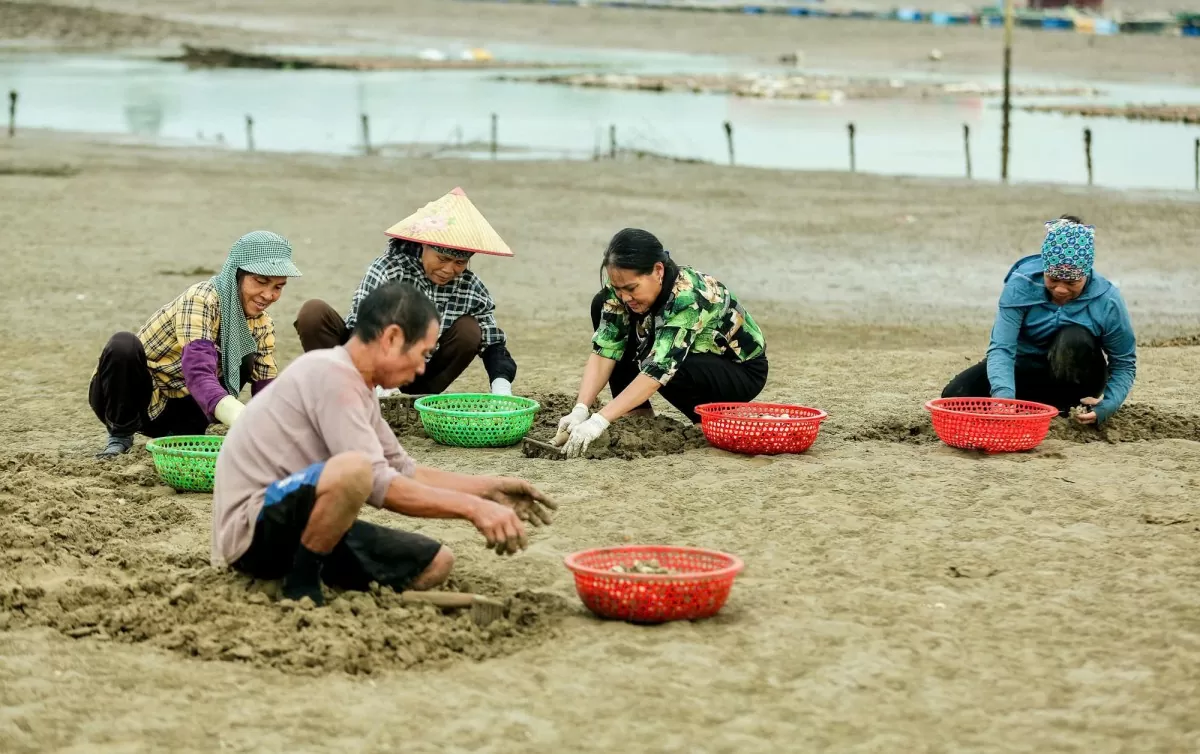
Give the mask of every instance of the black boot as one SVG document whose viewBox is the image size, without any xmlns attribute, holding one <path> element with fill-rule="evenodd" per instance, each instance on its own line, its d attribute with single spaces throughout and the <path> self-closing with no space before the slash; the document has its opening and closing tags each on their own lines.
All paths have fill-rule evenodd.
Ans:
<svg viewBox="0 0 1200 754">
<path fill-rule="evenodd" d="M 282 589 L 283 598 L 299 601 L 305 597 L 309 597 L 315 605 L 320 606 L 324 604 L 320 575 L 327 554 L 314 553 L 301 544 L 297 549 L 291 571 L 285 576 Z"/>
</svg>

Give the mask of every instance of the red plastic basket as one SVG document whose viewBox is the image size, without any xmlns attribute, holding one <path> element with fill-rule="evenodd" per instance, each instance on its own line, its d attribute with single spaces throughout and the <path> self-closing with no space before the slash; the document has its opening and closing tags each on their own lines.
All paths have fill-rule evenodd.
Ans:
<svg viewBox="0 0 1200 754">
<path fill-rule="evenodd" d="M 701 429 L 712 446 L 733 452 L 757 455 L 767 455 L 804 452 L 816 441 L 821 422 L 828 418 L 828 414 L 819 409 L 795 405 L 751 402 L 747 403 L 711 403 L 697 406 L 695 410 L 701 419 Z"/>
<path fill-rule="evenodd" d="M 926 402 L 926 409 L 930 411 L 934 430 L 941 440 L 952 447 L 973 450 L 982 450 L 990 453 L 1024 451 L 1033 449 L 1043 441 L 1058 410 L 1052 406 L 1035 402 L 993 398 L 942 398 Z"/>
<path fill-rule="evenodd" d="M 587 550 L 568 555 L 564 563 L 574 574 L 577 593 L 587 608 L 599 616 L 639 623 L 658 623 L 675 620 L 695 620 L 714 616 L 725 604 L 736 576 L 744 567 L 743 561 L 735 556 L 717 551 L 698 548 L 665 546 L 619 546 Z M 661 566 L 678 572 L 670 574 L 619 573 L 609 570 L 616 565 L 628 565 L 654 558 Z"/>
</svg>

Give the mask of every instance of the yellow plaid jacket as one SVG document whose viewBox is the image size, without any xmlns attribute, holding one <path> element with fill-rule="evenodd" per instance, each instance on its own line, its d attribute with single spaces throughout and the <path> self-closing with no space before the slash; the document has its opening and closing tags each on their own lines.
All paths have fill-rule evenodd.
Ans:
<svg viewBox="0 0 1200 754">
<path fill-rule="evenodd" d="M 153 391 L 147 417 L 154 419 L 162 413 L 168 399 L 188 396 L 182 365 L 182 353 L 185 346 L 195 340 L 208 340 L 219 346 L 220 307 L 217 291 L 210 281 L 206 280 L 191 286 L 176 299 L 160 308 L 136 333 L 146 352 L 147 364 L 152 376 Z M 251 381 L 274 379 L 279 375 L 274 353 L 275 338 L 273 321 L 266 312 L 246 322 L 258 346 L 253 362 Z"/>
</svg>

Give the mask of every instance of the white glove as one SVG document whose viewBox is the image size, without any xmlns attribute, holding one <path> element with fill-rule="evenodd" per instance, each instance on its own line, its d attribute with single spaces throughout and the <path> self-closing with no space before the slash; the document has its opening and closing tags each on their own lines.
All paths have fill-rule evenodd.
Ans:
<svg viewBox="0 0 1200 754">
<path fill-rule="evenodd" d="M 233 396 L 227 395 L 219 401 L 214 410 L 214 415 L 216 419 L 228 427 L 232 427 L 246 406 Z"/>
<path fill-rule="evenodd" d="M 491 393 L 496 395 L 511 396 L 513 395 L 510 381 L 504 378 L 497 378 L 491 382 Z"/>
<path fill-rule="evenodd" d="M 561 446 L 568 440 L 571 432 L 580 424 L 587 420 L 590 414 L 588 407 L 581 403 L 576 405 L 570 413 L 560 419 L 557 429 L 557 433 L 554 439 L 554 444 Z"/>
<path fill-rule="evenodd" d="M 596 413 L 584 422 L 578 425 L 570 432 L 570 436 L 564 449 L 564 455 L 568 458 L 581 457 L 591 443 L 595 440 L 611 425 L 600 413 Z"/>
<path fill-rule="evenodd" d="M 385 389 L 378 385 L 375 388 L 376 397 L 382 399 L 402 394 L 400 388 Z"/>
</svg>

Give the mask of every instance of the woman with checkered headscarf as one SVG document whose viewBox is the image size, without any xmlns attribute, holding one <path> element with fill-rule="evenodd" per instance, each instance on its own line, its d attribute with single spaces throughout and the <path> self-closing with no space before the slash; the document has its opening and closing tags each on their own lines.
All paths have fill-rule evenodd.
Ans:
<svg viewBox="0 0 1200 754">
<path fill-rule="evenodd" d="M 433 302 L 439 313 L 439 340 L 421 375 L 400 390 L 411 395 L 441 393 L 464 372 L 477 356 L 482 361 L 493 394 L 511 395 L 517 367 L 507 347 L 507 336 L 497 323 L 493 298 L 480 277 L 468 267 L 475 253 L 510 258 L 514 254 L 459 187 L 387 229 L 390 240 L 385 253 L 372 262 L 352 298 L 350 309 L 345 319 L 326 302 L 316 298 L 304 302 L 294 324 L 304 351 L 334 347 L 346 343 L 353 333 L 360 304 L 374 289 L 393 281 L 404 281 L 414 286 Z"/>
<path fill-rule="evenodd" d="M 89 387 L 89 403 L 108 431 L 108 443 L 98 457 L 112 457 L 130 450 L 136 431 L 150 437 L 202 434 L 214 420 L 231 427 L 244 406 L 237 397 L 248 382 L 256 395 L 277 376 L 274 324 L 266 309 L 279 299 L 289 278 L 302 276 L 292 261 L 292 248 L 286 239 L 269 231 L 253 231 L 234 243 L 220 272 L 208 280 L 198 282 L 153 314 L 137 333 L 119 332 L 104 347 Z"/>
<path fill-rule="evenodd" d="M 1134 382 L 1136 373 L 1136 340 L 1130 318 L 1119 289 L 1093 269 L 1095 228 L 1070 215 L 1046 223 L 1046 233 L 1040 254 L 1022 258 L 1008 271 L 986 359 L 956 376 L 943 391 L 943 397 L 993 397 L 1034 401 L 1054 406 L 1064 415 L 1079 406 L 1074 419 L 1083 424 L 1103 423 L 1122 405 Z"/>
</svg>

